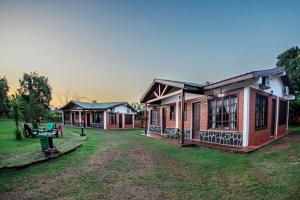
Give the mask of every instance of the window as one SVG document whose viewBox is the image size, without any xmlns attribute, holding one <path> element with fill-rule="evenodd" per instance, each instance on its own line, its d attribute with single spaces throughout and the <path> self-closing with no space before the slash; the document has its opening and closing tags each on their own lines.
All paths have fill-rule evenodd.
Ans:
<svg viewBox="0 0 300 200">
<path fill-rule="evenodd" d="M 237 97 L 236 95 L 232 95 L 227 97 L 212 99 L 208 101 L 208 127 L 214 129 L 230 129 L 234 130 L 237 129 Z"/>
<path fill-rule="evenodd" d="M 170 120 L 175 120 L 175 110 L 174 106 L 170 106 Z"/>
<path fill-rule="evenodd" d="M 114 125 L 112 124 L 116 124 L 116 114 L 114 113 L 109 113 L 109 124 Z"/>
<path fill-rule="evenodd" d="M 255 121 L 256 129 L 265 128 L 267 127 L 268 108 L 268 98 L 267 96 L 257 95 L 256 98 L 256 110 L 255 117 L 256 115 Z"/>
<path fill-rule="evenodd" d="M 279 103 L 279 125 L 285 125 L 287 122 L 287 117 L 288 103 L 285 101 L 280 100 Z"/>
<path fill-rule="evenodd" d="M 151 111 L 151 122 L 150 120 L 151 124 L 151 125 L 155 125 L 158 126 L 159 124 L 159 110 L 158 109 L 154 109 L 152 110 Z"/>
<path fill-rule="evenodd" d="M 126 114 L 125 117 L 125 124 L 130 125 L 132 124 L 132 119 L 133 119 L 131 114 Z"/>
<path fill-rule="evenodd" d="M 79 112 L 76 112 L 76 117 L 75 115 L 76 119 L 79 119 Z"/>
<path fill-rule="evenodd" d="M 93 123 L 94 123 L 100 124 L 98 123 L 102 124 L 103 122 L 103 116 L 101 112 L 94 112 L 93 121 L 94 119 Z"/>
</svg>

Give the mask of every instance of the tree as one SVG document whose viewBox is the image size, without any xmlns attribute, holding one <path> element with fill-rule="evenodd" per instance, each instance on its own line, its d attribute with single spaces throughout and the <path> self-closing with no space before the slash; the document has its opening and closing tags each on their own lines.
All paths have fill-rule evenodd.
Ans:
<svg viewBox="0 0 300 200">
<path fill-rule="evenodd" d="M 16 127 L 16 139 L 20 139 L 22 138 L 20 129 L 19 128 L 19 122 L 22 118 L 23 116 L 22 111 L 24 107 L 24 105 L 21 96 L 17 94 L 13 95 L 9 103 L 11 108 L 11 112 L 10 113 L 12 118 L 14 119 Z"/>
<path fill-rule="evenodd" d="M 131 105 L 138 113 L 144 111 L 144 104 L 138 103 L 132 103 Z"/>
<path fill-rule="evenodd" d="M 300 115 L 300 50 L 298 46 L 289 49 L 284 52 L 277 57 L 277 61 L 276 65 L 279 67 L 285 67 L 287 71 L 287 74 L 291 82 L 293 88 L 295 92 L 296 100 L 291 102 L 290 105 L 290 121 L 293 122 L 296 118 L 296 117 Z"/>
<path fill-rule="evenodd" d="M 24 113 L 25 121 L 31 121 L 36 128 L 36 122 L 38 122 L 40 117 L 42 117 L 46 116 L 50 108 L 50 102 L 52 98 L 52 89 L 50 85 L 49 86 L 48 78 L 44 76 L 40 75 L 35 72 L 30 72 L 32 73 L 24 73 L 22 79 L 19 80 L 20 86 L 21 87 L 17 90 L 26 104 L 26 108 L 24 109 Z"/>
<path fill-rule="evenodd" d="M 300 50 L 297 46 L 289 49 L 284 52 L 277 57 L 278 60 L 276 64 L 279 67 L 285 67 L 287 71 L 288 76 L 291 81 L 293 88 L 296 91 L 300 91 Z"/>
<path fill-rule="evenodd" d="M 8 93 L 9 89 L 7 80 L 5 76 L 4 77 L 0 77 L 0 115 L 8 115 L 8 100 L 9 102 Z"/>
</svg>

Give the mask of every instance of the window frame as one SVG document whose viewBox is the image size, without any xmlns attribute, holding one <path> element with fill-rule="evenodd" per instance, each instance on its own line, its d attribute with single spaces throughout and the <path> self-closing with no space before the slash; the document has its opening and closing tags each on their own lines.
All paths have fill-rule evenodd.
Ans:
<svg viewBox="0 0 300 200">
<path fill-rule="evenodd" d="M 133 123 L 133 118 L 132 114 L 125 114 L 125 125 L 132 125 Z M 129 122 L 127 117 L 128 117 L 132 118 L 130 119 L 130 123 L 127 122 Z"/>
<path fill-rule="evenodd" d="M 150 112 L 150 125 L 156 126 L 160 126 L 160 109 L 158 108 L 154 108 L 156 109 L 151 109 Z M 156 114 L 155 120 L 153 120 L 153 112 L 157 113 Z M 155 121 L 156 123 L 154 124 L 153 122 Z"/>
<path fill-rule="evenodd" d="M 210 99 L 208 99 L 208 113 L 207 111 L 208 117 L 207 121 L 208 125 L 208 130 L 220 130 L 231 131 L 235 131 L 239 130 L 239 97 L 238 93 L 231 93 L 227 95 L 222 97 L 216 97 L 216 96 Z M 228 120 L 225 121 L 224 121 L 223 117 L 224 117 L 224 111 L 222 107 L 222 112 L 221 114 L 211 114 L 210 109 L 210 101 L 216 101 L 216 109 L 218 108 L 217 104 L 218 100 L 221 100 L 222 102 L 221 104 L 223 108 L 224 107 L 223 105 L 224 99 L 228 99 L 230 105 L 230 103 L 232 98 L 236 97 L 236 103 L 235 101 L 232 105 L 236 104 L 236 108 L 235 115 L 236 113 L 235 120 L 231 120 L 231 114 L 232 116 L 231 107 L 229 109 Z M 210 124 L 213 123 L 213 120 L 210 120 L 210 114 L 211 116 L 216 115 L 215 123 L 221 122 L 222 124 L 222 128 L 214 128 L 210 127 Z M 230 127 L 231 122 L 235 122 L 236 123 L 234 129 Z M 228 124 L 229 128 L 224 128 L 224 122 L 228 122 Z M 221 120 L 217 120 L 217 115 L 219 115 L 221 116 Z"/>
<path fill-rule="evenodd" d="M 172 105 L 169 108 L 170 109 L 170 112 L 169 112 L 169 118 L 170 118 L 170 120 L 174 121 L 175 120 L 175 105 Z M 172 109 L 173 108 L 173 109 Z M 172 111 L 173 110 L 173 111 Z"/>
<path fill-rule="evenodd" d="M 278 126 L 287 125 L 288 120 L 287 122 L 288 108 L 288 102 L 284 100 L 280 99 L 279 102 L 279 106 L 278 115 L 279 113 L 278 120 Z M 285 104 L 285 110 L 281 110 L 283 109 L 282 104 Z M 285 116 L 282 115 L 282 112 L 284 112 Z"/>
<path fill-rule="evenodd" d="M 269 107 L 268 109 L 269 104 L 269 100 L 268 96 L 260 94 L 256 94 L 255 101 L 255 130 L 260 130 L 268 128 L 268 115 Z M 261 101 L 262 99 L 266 100 L 265 109 L 264 111 L 260 111 L 260 113 L 263 113 L 264 119 L 263 118 L 264 125 L 259 125 L 258 127 L 257 122 L 259 120 L 258 117 L 258 112 L 257 114 L 258 106 L 258 101 L 259 97 Z"/>
<path fill-rule="evenodd" d="M 116 113 L 109 113 L 109 124 L 112 125 L 116 125 L 117 123 L 117 117 Z M 113 121 L 111 120 L 111 116 L 115 116 L 114 117 L 114 123 L 112 123 Z"/>
</svg>

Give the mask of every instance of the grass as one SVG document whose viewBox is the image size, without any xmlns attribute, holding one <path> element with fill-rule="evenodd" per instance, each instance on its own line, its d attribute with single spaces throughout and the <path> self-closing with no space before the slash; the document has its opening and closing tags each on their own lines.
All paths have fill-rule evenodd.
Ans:
<svg viewBox="0 0 300 200">
<path fill-rule="evenodd" d="M 41 150 L 41 146 L 39 137 L 30 138 L 24 138 L 21 140 L 17 140 L 14 134 L 15 126 L 12 120 L 2 119 L 0 121 L 0 130 L 2 130 L 0 134 L 0 167 L 4 167 L 4 166 L 8 167 L 18 165 L 26 164 L 38 159 L 44 158 L 45 154 Z M 67 129 L 64 133 L 64 138 L 54 138 L 53 141 L 54 144 L 61 153 L 62 153 L 80 144 L 84 138 L 79 135 L 79 133 L 74 133 L 73 129 Z M 43 124 L 39 127 L 42 128 L 46 126 L 46 124 Z"/>
<path fill-rule="evenodd" d="M 213 199 L 300 199 L 300 149 L 298 128 L 293 128 L 292 141 L 286 144 L 284 138 L 253 153 L 244 155 L 234 154 L 203 148 L 183 148 L 167 143 L 142 136 L 139 129 L 118 131 L 103 131 L 95 129 L 87 129 L 86 133 L 88 137 L 83 146 L 76 151 L 53 160 L 22 170 L 0 174 L 0 199 L 53 199 L 57 198 L 76 199 Z M 0 156 L 12 153 L 2 145 L 4 139 L 9 141 L 11 147 L 17 147 L 11 151 L 16 152 L 22 149 L 13 144 L 18 142 L 7 136 L 13 134 L 6 130 L 6 133 L 0 132 L 1 141 Z M 27 144 L 27 140 L 22 140 L 19 145 L 24 143 L 23 147 L 28 150 L 32 150 L 32 146 Z M 65 128 L 66 131 L 80 131 L 75 128 Z"/>
</svg>

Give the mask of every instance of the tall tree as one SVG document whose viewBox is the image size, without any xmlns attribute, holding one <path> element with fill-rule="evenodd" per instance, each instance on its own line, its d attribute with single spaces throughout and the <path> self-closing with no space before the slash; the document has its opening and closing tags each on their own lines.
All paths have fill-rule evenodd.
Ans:
<svg viewBox="0 0 300 200">
<path fill-rule="evenodd" d="M 22 138 L 20 129 L 19 128 L 19 122 L 22 118 L 23 116 L 22 111 L 24 107 L 24 105 L 21 96 L 17 94 L 13 95 L 10 101 L 10 105 L 11 111 L 10 113 L 12 118 L 14 119 L 16 127 L 16 139 L 20 139 Z"/>
<path fill-rule="evenodd" d="M 295 91 L 296 100 L 291 102 L 290 105 L 290 121 L 293 122 L 300 114 L 300 50 L 298 46 L 289 49 L 284 52 L 277 57 L 277 64 L 275 64 L 279 67 L 286 67 L 287 73 L 288 76 L 291 82 L 292 86 Z"/>
<path fill-rule="evenodd" d="M 9 89 L 7 80 L 5 76 L 4 77 L 0 77 L 0 115 L 8 115 L 8 102 L 9 98 L 8 97 L 8 93 Z"/>
<path fill-rule="evenodd" d="M 50 85 L 49 86 L 48 78 L 39 74 L 35 72 L 30 72 L 32 73 L 24 73 L 22 78 L 19 80 L 20 86 L 18 90 L 19 93 L 26 104 L 25 112 L 24 113 L 25 121 L 29 121 L 36 123 L 39 119 L 39 118 L 47 115 L 48 111 L 50 108 L 50 102 L 52 98 L 52 89 Z"/>
<path fill-rule="evenodd" d="M 293 47 L 287 50 L 278 56 L 277 59 L 278 59 L 276 65 L 279 67 L 286 67 L 288 75 L 291 81 L 293 87 L 295 91 L 300 91 L 300 50 L 298 46 L 294 47 Z"/>
</svg>

